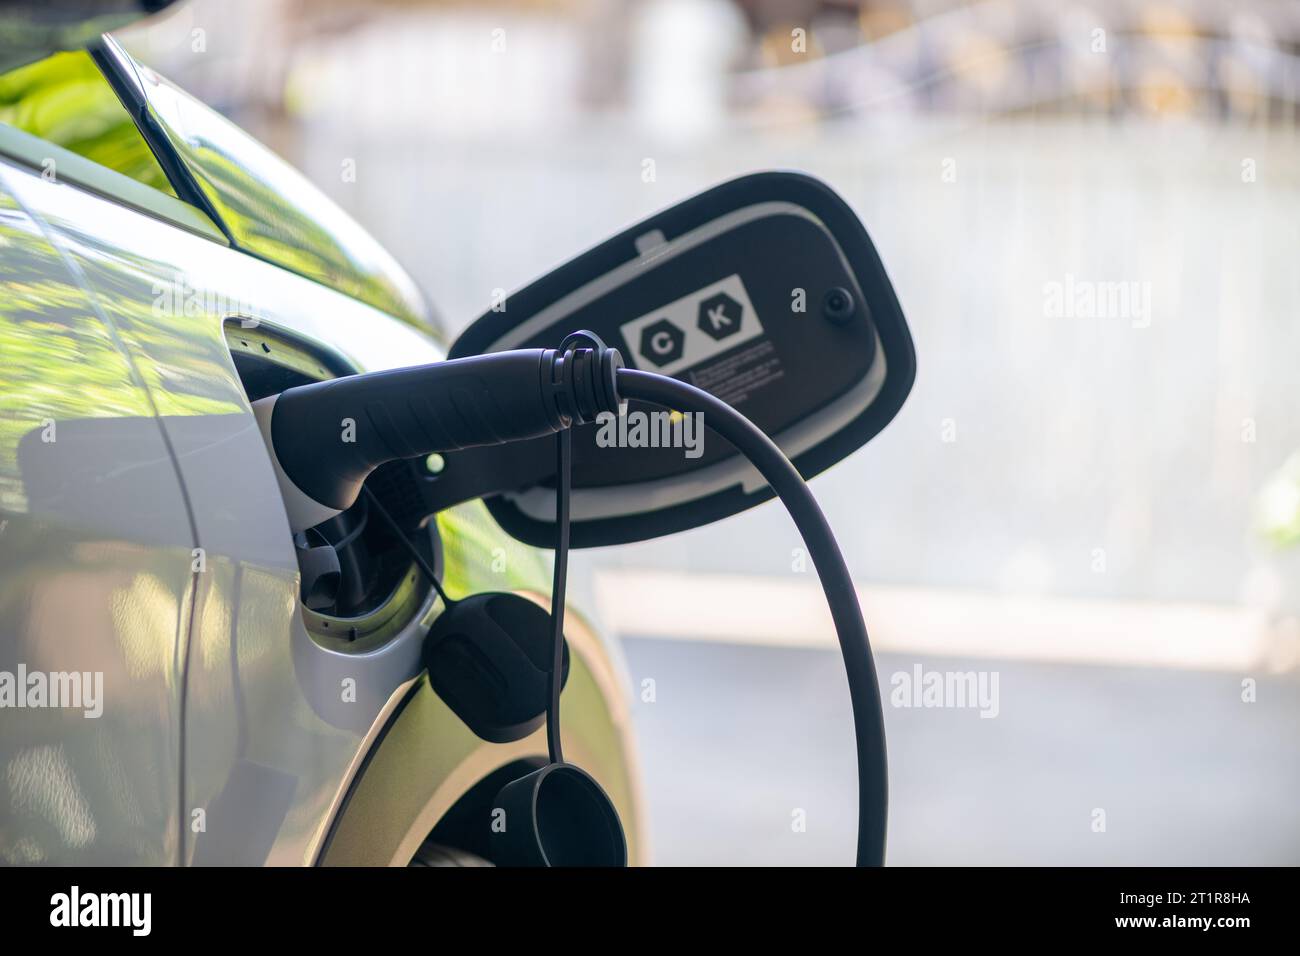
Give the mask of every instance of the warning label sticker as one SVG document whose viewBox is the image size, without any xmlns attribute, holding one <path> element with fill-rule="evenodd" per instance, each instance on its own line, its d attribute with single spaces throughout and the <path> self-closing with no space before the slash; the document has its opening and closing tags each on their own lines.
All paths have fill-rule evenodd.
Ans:
<svg viewBox="0 0 1300 956">
<path fill-rule="evenodd" d="M 688 377 L 691 384 L 710 392 L 723 401 L 733 406 L 738 406 L 764 387 L 782 378 L 784 373 L 774 347 L 769 340 L 764 339 L 741 351 L 709 365 L 692 369 Z"/>
<path fill-rule="evenodd" d="M 669 375 L 696 365 L 761 335 L 763 329 L 739 275 L 734 274 L 720 281 L 674 301 L 654 311 L 623 324 L 620 330 L 631 353 L 632 364 L 639 368 Z"/>
</svg>

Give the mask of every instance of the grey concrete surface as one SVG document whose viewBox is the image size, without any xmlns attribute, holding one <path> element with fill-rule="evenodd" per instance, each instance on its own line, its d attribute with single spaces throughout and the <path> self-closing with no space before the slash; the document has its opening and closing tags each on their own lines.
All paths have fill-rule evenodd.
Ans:
<svg viewBox="0 0 1300 956">
<path fill-rule="evenodd" d="M 986 720 L 972 709 L 886 709 L 891 771 L 891 809 L 888 862 L 893 865 L 943 864 L 1152 865 L 1300 864 L 1300 701 L 1295 676 L 1258 676 L 1255 703 L 1242 702 L 1242 674 L 899 657 L 889 654 L 877 662 L 887 693 L 891 675 L 919 664 L 927 671 L 997 671 L 999 716 Z M 636 698 L 633 715 L 641 754 L 654 863 L 662 865 L 755 864 L 850 864 L 853 857 L 856 785 L 846 681 L 837 653 L 634 638 L 624 642 Z M 806 832 L 793 832 L 793 812 L 806 811 Z M 654 680 L 654 703 L 639 697 L 645 679 Z M 1105 832 L 1093 830 L 1096 809 L 1105 810 Z"/>
</svg>

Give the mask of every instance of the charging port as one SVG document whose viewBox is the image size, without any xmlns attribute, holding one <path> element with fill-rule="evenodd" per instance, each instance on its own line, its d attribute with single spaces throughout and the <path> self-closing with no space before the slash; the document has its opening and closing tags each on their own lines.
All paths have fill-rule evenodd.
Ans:
<svg viewBox="0 0 1300 956">
<path fill-rule="evenodd" d="M 294 548 L 301 574 L 300 601 L 304 621 L 315 641 L 331 649 L 355 652 L 370 651 L 401 631 L 427 605 L 430 589 L 407 554 L 387 526 L 369 513 L 367 498 L 363 495 L 353 506 L 325 521 L 294 536 Z M 236 370 L 250 403 L 288 388 L 356 373 L 344 361 L 265 323 L 250 324 L 233 318 L 225 324 L 225 335 Z M 423 490 L 426 479 L 423 462 L 395 461 L 374 470 L 365 483 L 430 562 L 441 573 L 441 545 Z"/>
</svg>

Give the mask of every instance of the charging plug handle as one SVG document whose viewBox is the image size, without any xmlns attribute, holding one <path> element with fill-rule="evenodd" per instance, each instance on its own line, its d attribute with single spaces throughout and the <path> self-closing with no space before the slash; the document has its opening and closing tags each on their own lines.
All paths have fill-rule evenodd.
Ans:
<svg viewBox="0 0 1300 956">
<path fill-rule="evenodd" d="M 357 375 L 291 388 L 277 395 L 269 416 L 269 442 L 283 475 L 310 499 L 338 512 L 354 503 L 367 476 L 378 466 L 392 460 L 541 437 L 594 419 L 603 411 L 617 413 L 619 402 L 615 374 L 624 365 L 617 349 L 577 348 L 562 353 L 554 349 L 520 349 L 468 357 L 420 366 Z"/>
</svg>

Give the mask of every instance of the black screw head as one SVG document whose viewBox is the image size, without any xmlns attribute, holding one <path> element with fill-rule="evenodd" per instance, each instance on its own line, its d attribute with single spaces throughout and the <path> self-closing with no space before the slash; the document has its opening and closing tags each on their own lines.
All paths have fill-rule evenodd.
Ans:
<svg viewBox="0 0 1300 956">
<path fill-rule="evenodd" d="M 823 301 L 823 314 L 828 320 L 837 324 L 843 324 L 853 317 L 856 311 L 856 304 L 851 292 L 841 287 L 833 287 L 826 292 Z"/>
</svg>

